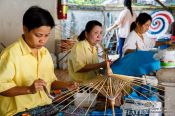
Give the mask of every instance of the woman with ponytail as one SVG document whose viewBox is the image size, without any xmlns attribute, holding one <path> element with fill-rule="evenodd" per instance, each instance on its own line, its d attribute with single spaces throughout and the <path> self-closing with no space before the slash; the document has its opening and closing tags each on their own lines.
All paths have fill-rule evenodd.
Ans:
<svg viewBox="0 0 175 116">
<path fill-rule="evenodd" d="M 119 16 L 113 25 L 107 29 L 107 32 L 109 32 L 116 27 L 118 27 L 118 33 L 119 39 L 118 52 L 120 56 L 119 55 L 120 59 L 122 55 L 122 50 L 124 43 L 124 42 L 128 35 L 130 31 L 130 26 L 132 22 L 134 22 L 137 16 L 136 15 L 133 11 L 131 6 L 132 4 L 132 0 L 124 0 L 124 8 L 125 6 L 124 10 L 122 10 Z"/>
<path fill-rule="evenodd" d="M 101 42 L 102 38 L 102 34 L 103 32 L 101 23 L 95 20 L 92 20 L 87 23 L 84 31 L 82 31 L 80 35 L 78 37 L 79 42 L 71 49 L 71 52 L 68 59 L 68 68 L 69 74 L 72 80 L 75 81 L 80 82 L 84 82 L 96 77 L 97 77 L 97 70 L 102 67 L 105 67 L 107 63 L 103 62 L 99 63 L 98 58 L 97 49 L 96 45 Z"/>
<path fill-rule="evenodd" d="M 123 47 L 124 54 L 127 54 L 135 51 L 136 50 L 148 51 L 155 47 L 156 46 L 166 45 L 170 45 L 173 44 L 173 40 L 162 42 L 156 41 L 153 39 L 149 38 L 146 34 L 146 33 L 148 30 L 150 26 L 152 21 L 152 17 L 149 14 L 145 13 L 140 13 L 138 17 L 137 16 L 136 21 L 131 24 L 131 31 L 126 40 Z"/>
</svg>

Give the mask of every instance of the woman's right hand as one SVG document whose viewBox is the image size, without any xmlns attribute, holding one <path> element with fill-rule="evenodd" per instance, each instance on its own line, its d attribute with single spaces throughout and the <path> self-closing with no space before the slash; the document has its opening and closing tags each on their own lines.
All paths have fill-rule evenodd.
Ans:
<svg viewBox="0 0 175 116">
<path fill-rule="evenodd" d="M 44 90 L 43 86 L 46 86 L 46 82 L 44 80 L 40 79 L 36 80 L 35 80 L 31 86 L 29 86 L 30 93 L 34 94 L 35 93 L 38 91 Z"/>
</svg>

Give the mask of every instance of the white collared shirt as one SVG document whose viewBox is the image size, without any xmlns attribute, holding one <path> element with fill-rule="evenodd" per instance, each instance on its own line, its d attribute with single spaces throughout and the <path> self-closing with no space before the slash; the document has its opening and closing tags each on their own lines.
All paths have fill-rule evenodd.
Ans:
<svg viewBox="0 0 175 116">
<path fill-rule="evenodd" d="M 128 36 L 126 40 L 125 41 L 123 48 L 124 53 L 129 49 L 135 49 L 138 47 L 135 45 L 138 45 L 139 50 L 142 50 L 147 51 L 151 49 L 155 46 L 155 41 L 147 36 L 146 34 L 142 34 L 144 39 L 143 41 L 139 35 L 138 37 L 138 34 L 133 30 Z"/>
<path fill-rule="evenodd" d="M 137 16 L 136 13 L 133 12 L 133 17 L 131 14 L 129 9 L 125 8 L 126 9 L 122 10 L 120 14 L 119 15 L 119 16 L 115 22 L 115 24 L 117 24 L 119 29 L 118 32 L 119 37 L 126 38 L 127 38 L 128 34 L 129 34 L 130 30 L 131 23 L 135 21 Z"/>
</svg>

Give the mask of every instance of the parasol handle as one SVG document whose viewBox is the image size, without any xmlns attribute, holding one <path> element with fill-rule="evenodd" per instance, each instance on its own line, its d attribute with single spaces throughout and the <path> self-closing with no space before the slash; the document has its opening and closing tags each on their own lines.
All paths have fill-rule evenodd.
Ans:
<svg viewBox="0 0 175 116">
<path fill-rule="evenodd" d="M 107 54 L 105 55 L 106 67 L 106 72 L 108 77 L 110 74 L 113 74 L 112 69 L 110 67 L 109 59 Z"/>
</svg>

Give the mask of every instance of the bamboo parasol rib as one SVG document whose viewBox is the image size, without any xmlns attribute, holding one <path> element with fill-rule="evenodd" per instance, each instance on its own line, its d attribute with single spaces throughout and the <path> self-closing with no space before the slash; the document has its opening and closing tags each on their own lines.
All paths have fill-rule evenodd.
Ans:
<svg viewBox="0 0 175 116">
<path fill-rule="evenodd" d="M 141 82 L 141 83 L 145 80 L 143 79 L 131 76 L 122 75 L 116 74 L 109 74 L 109 78 L 110 77 L 122 80 L 128 82 Z"/>
<path fill-rule="evenodd" d="M 106 97 L 106 103 L 109 99 L 111 103 L 112 112 L 112 115 L 115 116 L 115 111 L 114 107 L 117 100 L 115 99 L 120 96 L 120 93 L 125 92 L 129 97 L 130 93 L 125 89 L 127 89 L 126 87 L 132 88 L 133 85 L 137 86 L 142 88 L 141 84 L 147 85 L 147 82 L 145 78 L 136 77 L 117 74 L 113 74 L 112 70 L 110 67 L 109 59 L 107 54 L 107 50 L 104 51 L 105 55 L 106 67 L 106 74 L 102 76 L 100 76 L 84 83 L 81 83 L 81 88 L 78 90 L 70 91 L 64 94 L 65 97 L 67 98 L 58 103 L 58 105 L 69 99 L 74 96 L 73 94 L 77 93 L 75 92 L 85 91 L 92 92 L 96 90 L 97 90 L 97 94 L 100 93 Z M 62 111 L 67 107 L 73 102 L 77 99 L 75 98 L 72 100 L 62 108 L 58 111 Z M 82 104 L 84 100 L 88 98 L 88 96 L 83 100 L 81 101 L 77 107 L 73 110 L 71 114 L 73 114 L 77 109 Z M 148 97 L 138 91 L 134 89 L 132 90 L 137 92 L 146 98 L 149 99 Z M 92 105 L 92 101 L 85 114 L 86 115 L 88 115 L 89 110 Z M 105 105 L 105 110 L 104 114 L 106 112 L 106 108 L 107 102 Z M 164 97 L 158 94 L 156 94 L 159 96 Z M 93 102 L 95 100 L 94 98 Z M 89 90 L 92 89 L 94 90 Z"/>
</svg>

